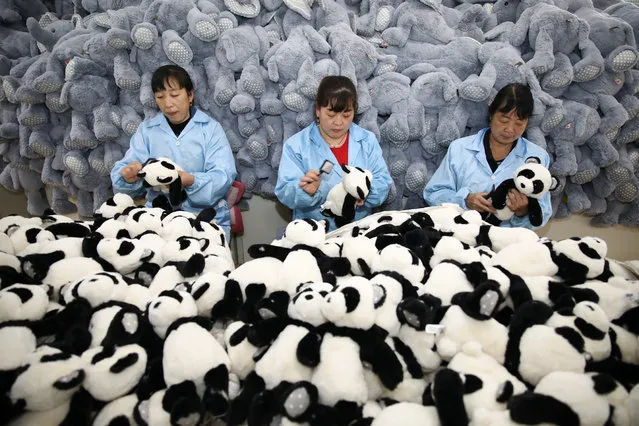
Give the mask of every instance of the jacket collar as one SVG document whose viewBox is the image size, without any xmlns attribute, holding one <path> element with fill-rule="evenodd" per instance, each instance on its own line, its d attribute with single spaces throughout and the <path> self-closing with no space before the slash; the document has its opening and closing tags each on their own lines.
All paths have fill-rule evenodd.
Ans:
<svg viewBox="0 0 639 426">
<path fill-rule="evenodd" d="M 170 133 L 173 133 L 171 129 L 165 116 L 160 112 L 159 112 L 149 121 L 148 126 L 151 127 L 160 126 Z M 193 106 L 192 111 L 194 110 L 195 112 L 192 116 L 191 120 L 187 126 L 187 128 L 191 126 L 191 122 L 205 123 L 210 121 L 210 117 L 206 114 L 197 108 Z"/>
<path fill-rule="evenodd" d="M 465 148 L 471 151 L 477 152 L 484 153 L 484 149 L 483 140 L 485 134 L 488 130 L 488 128 L 484 128 L 473 138 L 472 142 Z M 516 145 L 509 155 L 514 154 L 516 157 L 523 158 L 525 157 L 527 152 L 526 141 L 524 138 L 520 137 L 518 140 Z"/>
<path fill-rule="evenodd" d="M 335 163 L 333 170 L 341 177 L 343 172 L 340 166 L 336 163 L 336 159 L 330 148 L 321 135 L 317 123 L 314 122 L 311 124 L 309 137 L 311 142 L 315 147 L 318 155 Z M 367 134 L 365 130 L 354 123 L 350 124 L 349 131 L 348 152 L 349 164 L 353 164 L 353 160 L 358 157 L 362 148 L 362 143 L 367 139 Z"/>
<path fill-rule="evenodd" d="M 483 140 L 488 128 L 485 128 L 475 135 L 471 143 L 466 146 L 466 149 L 474 152 L 474 155 L 477 160 L 487 172 L 491 174 L 496 173 L 491 170 L 486 157 Z M 520 162 L 522 158 L 526 158 L 527 148 L 526 140 L 521 137 L 518 140 L 516 145 L 512 151 L 507 155 L 501 166 L 508 167 L 512 161 Z"/>
</svg>

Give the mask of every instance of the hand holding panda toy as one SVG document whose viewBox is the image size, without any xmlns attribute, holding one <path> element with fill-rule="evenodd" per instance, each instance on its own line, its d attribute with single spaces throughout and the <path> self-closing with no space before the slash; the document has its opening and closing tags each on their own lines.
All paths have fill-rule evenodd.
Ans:
<svg viewBox="0 0 639 426">
<path fill-rule="evenodd" d="M 169 200 L 172 206 L 177 206 L 187 199 L 186 191 L 183 188 L 183 182 L 180 173 L 184 171 L 181 167 L 168 158 L 149 158 L 143 165 L 142 169 L 137 174 L 138 177 L 143 179 L 143 186 L 146 188 L 152 188 L 165 194 L 169 194 Z"/>
<path fill-rule="evenodd" d="M 340 227 L 354 220 L 356 207 L 362 205 L 369 194 L 372 182 L 372 173 L 359 167 L 354 167 L 343 164 L 341 166 L 343 171 L 342 182 L 332 188 L 329 192 L 325 203 L 321 205 L 321 211 L 323 215 L 334 218 L 336 226 Z"/>
<path fill-rule="evenodd" d="M 513 216 L 514 212 L 506 206 L 506 201 L 508 194 L 511 189 L 517 190 L 528 198 L 528 214 L 530 222 L 533 226 L 540 226 L 543 222 L 543 214 L 538 199 L 545 195 L 549 191 L 554 190 L 558 185 L 557 179 L 551 175 L 549 170 L 541 164 L 540 158 L 535 157 L 528 157 L 523 165 L 515 171 L 514 178 L 506 180 L 502 182 L 485 197 L 490 201 L 497 212 L 493 215 L 489 215 L 485 220 L 494 225 L 498 225 L 503 221 L 508 220 Z"/>
</svg>

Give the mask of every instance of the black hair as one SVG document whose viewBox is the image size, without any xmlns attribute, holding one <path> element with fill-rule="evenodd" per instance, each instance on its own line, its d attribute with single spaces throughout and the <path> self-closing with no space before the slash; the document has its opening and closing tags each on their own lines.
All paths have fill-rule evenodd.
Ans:
<svg viewBox="0 0 639 426">
<path fill-rule="evenodd" d="M 352 81 L 346 77 L 333 75 L 324 77 L 321 81 L 317 91 L 316 100 L 316 108 L 328 107 L 335 112 L 342 112 L 352 108 L 354 112 L 357 111 L 357 94 L 356 89 Z"/>
<path fill-rule="evenodd" d="M 518 118 L 522 120 L 527 119 L 531 116 L 533 112 L 534 102 L 532 94 L 528 86 L 517 83 L 513 83 L 504 87 L 499 91 L 490 105 L 488 110 L 489 114 L 489 118 L 492 118 L 496 112 L 508 113 L 514 110 Z"/>
<path fill-rule="evenodd" d="M 153 74 L 151 80 L 151 86 L 153 93 L 156 93 L 163 90 L 168 87 L 169 80 L 175 80 L 180 88 L 184 88 L 189 93 L 193 93 L 193 83 L 187 71 L 181 67 L 176 65 L 164 65 L 156 69 Z"/>
</svg>

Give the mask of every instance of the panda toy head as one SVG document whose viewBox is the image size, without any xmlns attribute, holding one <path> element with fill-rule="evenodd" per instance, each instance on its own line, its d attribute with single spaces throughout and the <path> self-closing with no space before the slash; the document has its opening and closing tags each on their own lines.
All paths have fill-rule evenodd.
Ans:
<svg viewBox="0 0 639 426">
<path fill-rule="evenodd" d="M 24 320 L 35 321 L 44 317 L 48 305 L 49 299 L 47 292 L 44 287 L 34 285 L 14 284 L 0 290 L 0 322 L 16 320 Z"/>
<path fill-rule="evenodd" d="M 95 260 L 87 257 L 75 257 L 67 258 L 64 252 L 60 250 L 42 254 L 38 253 L 25 256 L 21 259 L 21 266 L 23 273 L 33 282 L 47 284 L 53 286 L 53 293 L 49 296 L 52 300 L 57 301 L 59 297 L 61 288 L 66 284 L 80 279 L 88 274 L 104 270 L 101 264 Z"/>
<path fill-rule="evenodd" d="M 194 299 L 198 309 L 198 315 L 205 317 L 210 317 L 213 306 L 224 298 L 225 288 L 227 277 L 221 274 L 211 272 L 200 275 L 191 285 L 190 292 Z"/>
<path fill-rule="evenodd" d="M 170 325 L 180 318 L 191 317 L 198 315 L 198 309 L 193 296 L 185 291 L 166 290 L 161 293 L 150 301 L 146 310 L 147 316 L 156 333 L 159 337 L 164 338 Z"/>
<path fill-rule="evenodd" d="M 125 220 L 126 216 L 121 216 L 119 219 L 111 218 L 101 222 L 95 224 L 94 230 L 93 234 L 98 234 L 105 238 L 131 238 L 131 235 L 127 228 L 126 229 Z"/>
<path fill-rule="evenodd" d="M 0 232 L 6 234 L 8 229 L 14 227 L 22 226 L 35 227 L 42 227 L 42 219 L 39 217 L 32 217 L 28 218 L 16 214 L 13 214 L 0 218 Z"/>
<path fill-rule="evenodd" d="M 168 241 L 162 249 L 161 256 L 163 263 L 171 261 L 187 261 L 192 256 L 197 253 L 202 253 L 204 245 L 208 244 L 208 240 L 202 240 L 192 237 L 183 236 L 172 241 Z"/>
<path fill-rule="evenodd" d="M 104 219 L 116 218 L 120 215 L 127 209 L 135 206 L 135 202 L 128 194 L 120 193 L 116 193 L 110 198 L 106 201 L 95 211 L 95 215 L 97 218 Z"/>
<path fill-rule="evenodd" d="M 322 307 L 324 302 L 324 298 L 333 290 L 333 286 L 328 283 L 307 283 L 299 285 L 297 293 L 292 298 L 287 309 L 287 313 L 290 318 L 308 323 L 314 326 L 318 326 L 326 322 L 326 318 L 322 312 Z"/>
<path fill-rule="evenodd" d="M 99 273 L 90 274 L 79 280 L 64 286 L 61 290 L 61 300 L 68 305 L 73 299 L 82 298 L 88 301 L 93 308 L 110 300 L 118 300 L 124 297 L 128 287 L 127 283 L 119 273 L 109 272 L 97 272 Z"/>
<path fill-rule="evenodd" d="M 7 229 L 6 234 L 11 238 L 15 253 L 21 253 L 28 245 L 48 241 L 52 241 L 56 239 L 55 235 L 52 232 L 38 226 L 26 225 L 20 226 L 12 226 Z"/>
<path fill-rule="evenodd" d="M 514 176 L 515 187 L 523 194 L 531 198 L 540 198 L 548 192 L 556 188 L 558 184 L 557 179 L 551 175 L 549 170 L 541 164 L 539 158 L 535 157 L 529 157 L 523 165 L 516 169 Z"/>
<path fill-rule="evenodd" d="M 558 268 L 557 275 L 565 281 L 568 285 L 580 284 L 584 283 L 587 279 L 598 279 L 606 282 L 611 276 L 609 265 L 606 259 L 607 251 L 607 245 L 605 241 L 599 238 L 586 236 L 588 237 L 574 237 L 557 241 L 552 243 L 550 253 L 552 260 Z"/>
<path fill-rule="evenodd" d="M 193 221 L 197 216 L 192 213 L 178 210 L 168 214 L 162 219 L 162 237 L 166 239 L 167 241 L 176 239 L 182 236 L 193 236 Z"/>
<path fill-rule="evenodd" d="M 123 302 L 111 301 L 98 306 L 93 310 L 89 324 L 89 331 L 91 335 L 91 340 L 90 347 L 105 346 L 103 347 L 136 343 L 143 345 L 148 350 L 156 349 L 159 341 L 143 311 L 133 305 Z"/>
<path fill-rule="evenodd" d="M 23 367 L 10 389 L 9 396 L 13 404 L 19 404 L 29 411 L 43 411 L 50 410 L 67 402 L 82 384 L 85 378 L 84 364 L 80 357 L 65 353 L 57 349 L 47 346 L 40 346 L 33 352 L 25 357 Z"/>
<path fill-rule="evenodd" d="M 286 227 L 283 235 L 281 239 L 273 241 L 272 244 L 291 248 L 297 244 L 305 244 L 311 246 L 316 247 L 323 243 L 329 228 L 329 222 L 325 220 L 318 221 L 308 218 L 292 220 Z"/>
<path fill-rule="evenodd" d="M 128 274 L 134 271 L 154 256 L 154 252 L 143 245 L 139 240 L 122 238 L 104 238 L 100 235 L 94 233 L 84 239 L 82 248 L 84 255 L 95 260 L 103 266 L 105 270 Z"/>
<path fill-rule="evenodd" d="M 360 200 L 365 200 L 369 194 L 372 182 L 372 174 L 369 170 L 365 170 L 359 167 L 355 167 L 344 164 L 342 167 L 343 175 L 342 179 L 344 187 L 347 193 Z"/>
<path fill-rule="evenodd" d="M 169 199 L 172 205 L 178 205 L 186 199 L 186 193 L 182 187 L 182 182 L 178 172 L 183 169 L 168 158 L 150 158 L 143 164 L 143 168 L 138 173 L 138 177 L 143 178 L 143 187 L 149 188 L 169 194 Z"/>
<path fill-rule="evenodd" d="M 367 279 L 360 277 L 344 277 L 330 293 L 325 296 L 322 311 L 327 320 L 340 327 L 348 327 L 367 330 L 371 328 L 375 322 L 375 306 L 384 293 L 378 284 L 373 284 Z"/>
<path fill-rule="evenodd" d="M 127 345 L 90 348 L 83 353 L 81 357 L 85 365 L 85 378 L 83 386 L 96 400 L 107 402 L 128 394 L 138 383 L 145 371 L 147 362 L 147 354 L 143 348 L 135 343 Z"/>
<path fill-rule="evenodd" d="M 132 209 L 128 212 L 124 221 L 125 227 L 133 238 L 148 231 L 150 231 L 160 234 L 162 226 L 162 217 L 167 214 L 163 209 L 140 207 Z"/>
</svg>

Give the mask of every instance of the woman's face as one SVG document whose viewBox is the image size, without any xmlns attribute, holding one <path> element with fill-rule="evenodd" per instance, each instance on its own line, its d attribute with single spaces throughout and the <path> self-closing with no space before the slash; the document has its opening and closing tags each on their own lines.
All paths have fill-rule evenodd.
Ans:
<svg viewBox="0 0 639 426">
<path fill-rule="evenodd" d="M 506 113 L 498 111 L 491 117 L 490 122 L 491 138 L 498 143 L 508 145 L 516 141 L 524 132 L 528 123 L 528 119 L 520 119 L 517 115 L 514 109 Z"/>
<path fill-rule="evenodd" d="M 193 92 L 188 93 L 185 88 L 179 86 L 178 82 L 174 79 L 169 79 L 165 84 L 164 89 L 154 93 L 155 100 L 159 108 L 172 124 L 180 124 L 189 118 L 190 105 L 194 96 Z"/>
<path fill-rule="evenodd" d="M 354 117 L 354 111 L 352 106 L 341 112 L 336 112 L 331 109 L 331 105 L 324 107 L 316 108 L 316 112 L 319 122 L 319 127 L 325 135 L 332 139 L 337 140 L 341 139 L 349 129 Z"/>
</svg>

